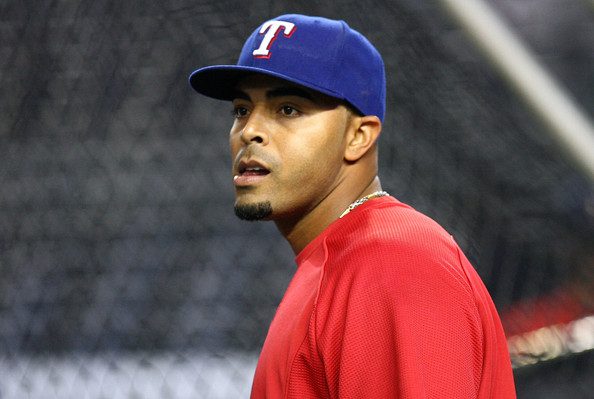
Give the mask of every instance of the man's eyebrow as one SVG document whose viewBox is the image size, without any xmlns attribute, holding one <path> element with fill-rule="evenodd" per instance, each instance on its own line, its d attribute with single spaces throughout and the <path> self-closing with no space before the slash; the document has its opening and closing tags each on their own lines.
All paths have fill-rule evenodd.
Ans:
<svg viewBox="0 0 594 399">
<path fill-rule="evenodd" d="M 234 90 L 231 97 L 233 98 L 231 99 L 243 99 L 241 100 L 251 101 L 251 100 L 250 96 L 246 93 L 240 90 L 236 89 L 237 90 Z"/>
</svg>

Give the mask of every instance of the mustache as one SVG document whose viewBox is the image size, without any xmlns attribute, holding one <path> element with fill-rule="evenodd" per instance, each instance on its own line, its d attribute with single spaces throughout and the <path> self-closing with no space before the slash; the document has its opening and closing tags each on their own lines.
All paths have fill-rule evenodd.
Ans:
<svg viewBox="0 0 594 399">
<path fill-rule="evenodd" d="M 254 159 L 266 164 L 269 168 L 274 168 L 278 163 L 277 159 L 259 148 L 255 147 L 248 146 L 238 152 L 233 161 L 233 166 L 236 171 L 242 159 L 248 159 L 246 160 Z"/>
</svg>

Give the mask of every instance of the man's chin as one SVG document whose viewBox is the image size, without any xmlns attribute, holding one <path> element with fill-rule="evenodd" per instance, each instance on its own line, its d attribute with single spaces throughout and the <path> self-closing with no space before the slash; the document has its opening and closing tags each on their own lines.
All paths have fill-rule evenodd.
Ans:
<svg viewBox="0 0 594 399">
<path fill-rule="evenodd" d="M 252 221 L 265 220 L 269 220 L 272 213 L 272 207 L 270 201 L 265 201 L 259 202 L 245 204 L 236 202 L 234 208 L 235 215 L 239 218 L 243 220 Z"/>
</svg>

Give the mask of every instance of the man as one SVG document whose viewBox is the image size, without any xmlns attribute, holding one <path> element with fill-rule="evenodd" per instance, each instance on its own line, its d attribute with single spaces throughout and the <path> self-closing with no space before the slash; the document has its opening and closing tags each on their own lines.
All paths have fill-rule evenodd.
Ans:
<svg viewBox="0 0 594 399">
<path fill-rule="evenodd" d="M 247 40 L 236 65 L 206 67 L 193 72 L 189 79 L 193 89 L 208 96 L 233 102 L 234 122 L 230 132 L 233 180 L 236 194 L 235 213 L 244 220 L 273 220 L 294 251 L 298 268 L 273 319 L 258 363 L 252 389 L 253 398 L 515 398 L 510 362 L 501 324 L 487 290 L 450 235 L 430 219 L 383 192 L 377 174 L 377 142 L 385 112 L 385 78 L 382 58 L 369 41 L 342 21 L 298 15 L 283 15 L 258 27 Z"/>
</svg>

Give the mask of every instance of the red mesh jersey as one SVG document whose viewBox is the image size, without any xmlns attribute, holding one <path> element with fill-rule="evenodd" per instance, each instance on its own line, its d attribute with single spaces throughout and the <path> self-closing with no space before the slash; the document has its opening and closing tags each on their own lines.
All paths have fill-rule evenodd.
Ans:
<svg viewBox="0 0 594 399">
<path fill-rule="evenodd" d="M 382 197 L 365 203 L 332 224 L 296 257 L 298 267 L 272 322 L 257 365 L 251 398 L 495 398 L 499 399 L 516 398 L 507 345 L 498 315 L 486 288 L 451 236 L 432 220 L 391 197 Z"/>
</svg>

